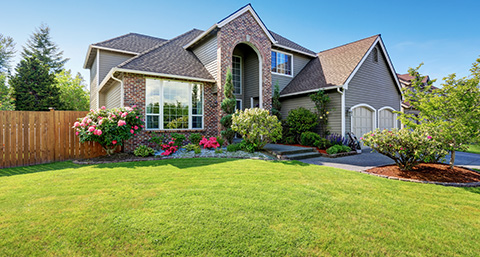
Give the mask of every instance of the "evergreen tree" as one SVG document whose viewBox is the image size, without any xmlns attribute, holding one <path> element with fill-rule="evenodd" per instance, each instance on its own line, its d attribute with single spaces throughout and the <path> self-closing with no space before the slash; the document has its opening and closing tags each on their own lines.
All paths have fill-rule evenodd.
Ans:
<svg viewBox="0 0 480 257">
<path fill-rule="evenodd" d="M 278 120 L 281 120 L 282 116 L 281 115 L 280 109 L 281 111 L 280 93 L 279 88 L 278 81 L 277 81 L 274 87 L 274 90 L 272 100 L 272 114 L 276 116 L 277 116 Z"/>
<path fill-rule="evenodd" d="M 51 40 L 50 33 L 50 28 L 45 24 L 41 24 L 30 37 L 27 43 L 26 47 L 23 47 L 22 57 L 24 58 L 36 56 L 41 62 L 49 67 L 50 71 L 56 73 L 60 72 L 63 68 L 65 63 L 70 59 L 66 58 L 63 58 L 63 51 L 59 51 L 58 46 Z"/>
<path fill-rule="evenodd" d="M 55 81 L 55 75 L 49 72 L 49 67 L 42 63 L 35 55 L 31 57 L 27 57 L 19 62 L 16 68 L 16 74 L 9 81 L 14 91 L 13 95 L 15 106 L 15 110 L 34 111 L 47 111 L 51 107 L 61 110 L 62 106 L 60 99 L 60 93 Z"/>
<path fill-rule="evenodd" d="M 226 75 L 226 82 L 224 88 L 224 95 L 225 97 L 221 104 L 221 109 L 225 112 L 225 116 L 221 118 L 220 122 L 225 130 L 220 133 L 227 141 L 230 145 L 233 141 L 233 139 L 235 132 L 231 129 L 232 121 L 232 116 L 235 111 L 236 101 L 233 92 L 233 82 L 231 70 L 229 68 Z"/>
<path fill-rule="evenodd" d="M 14 46 L 15 48 L 15 42 L 14 44 L 13 38 L 0 34 L 0 72 L 7 72 L 10 66 L 9 64 L 15 53 Z"/>
</svg>

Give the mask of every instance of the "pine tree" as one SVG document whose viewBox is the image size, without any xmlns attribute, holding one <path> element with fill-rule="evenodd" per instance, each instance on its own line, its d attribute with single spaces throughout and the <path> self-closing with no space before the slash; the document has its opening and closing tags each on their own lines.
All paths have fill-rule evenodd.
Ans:
<svg viewBox="0 0 480 257">
<path fill-rule="evenodd" d="M 233 142 L 234 132 L 231 127 L 232 123 L 232 116 L 235 111 L 236 101 L 233 92 L 233 82 L 231 70 L 229 68 L 226 75 L 226 82 L 224 88 L 224 95 L 225 97 L 221 104 L 221 109 L 225 112 L 225 116 L 221 118 L 220 122 L 223 126 L 225 130 L 220 133 L 230 145 Z"/>
<path fill-rule="evenodd" d="M 27 42 L 26 47 L 23 47 L 22 57 L 24 58 L 36 56 L 41 62 L 49 67 L 50 71 L 56 73 L 60 72 L 63 68 L 65 63 L 70 59 L 66 58 L 63 58 L 63 51 L 59 51 L 58 46 L 51 40 L 50 33 L 50 28 L 45 24 L 41 24 L 40 28 L 36 28 L 35 32 L 32 34 Z"/>
<path fill-rule="evenodd" d="M 0 34 L 0 72 L 6 72 L 9 70 L 10 66 L 10 62 L 13 57 L 14 57 L 15 51 L 14 49 L 15 45 L 13 38 Z"/>
<path fill-rule="evenodd" d="M 45 65 L 35 56 L 31 57 L 27 57 L 19 62 L 16 68 L 16 74 L 11 78 L 9 82 L 14 91 L 13 95 L 15 106 L 15 110 L 32 111 L 47 111 L 51 107 L 56 109 L 60 109 L 63 107 L 60 100 L 60 93 L 55 81 L 55 75 L 49 72 L 49 67 Z"/>
</svg>

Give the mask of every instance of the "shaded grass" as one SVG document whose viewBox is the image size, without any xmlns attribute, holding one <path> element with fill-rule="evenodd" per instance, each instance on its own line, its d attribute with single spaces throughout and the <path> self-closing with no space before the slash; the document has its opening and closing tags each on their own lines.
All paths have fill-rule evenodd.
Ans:
<svg viewBox="0 0 480 257">
<path fill-rule="evenodd" d="M 478 144 L 474 144 L 476 145 L 470 145 L 467 151 L 466 152 L 478 154 L 480 154 L 480 145 Z"/>
<path fill-rule="evenodd" d="M 80 166 L 67 162 L 30 167 L 0 170 L 0 216 L 0 256 L 65 255 L 71 256 L 100 255 L 136 255 L 140 256 L 175 255 L 205 255 L 214 256 L 237 255 L 247 256 L 258 255 L 302 256 L 309 255 L 423 255 L 430 256 L 451 255 L 474 256 L 479 253 L 480 209 L 480 192 L 478 188 L 466 189 L 395 181 L 344 170 L 295 162 L 271 162 L 255 160 L 213 159 L 181 159 L 172 160 Z"/>
</svg>

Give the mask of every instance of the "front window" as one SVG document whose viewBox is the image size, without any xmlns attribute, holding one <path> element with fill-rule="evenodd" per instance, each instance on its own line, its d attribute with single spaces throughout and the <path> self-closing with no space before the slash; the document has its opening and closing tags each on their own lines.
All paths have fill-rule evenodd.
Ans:
<svg viewBox="0 0 480 257">
<path fill-rule="evenodd" d="M 203 128 L 203 88 L 200 84 L 175 81 L 152 79 L 146 79 L 146 125 L 147 129 L 199 129 Z"/>
<path fill-rule="evenodd" d="M 292 74 L 292 55 L 283 53 L 281 52 L 272 51 L 271 54 L 271 71 L 274 73 L 282 74 L 283 75 L 287 75 L 291 76 Z"/>
<path fill-rule="evenodd" d="M 234 94 L 242 94 L 242 89 L 241 91 L 242 86 L 242 82 L 241 78 L 242 76 L 241 61 L 241 57 L 237 56 L 233 56 L 232 59 L 232 78 L 234 90 Z"/>
</svg>

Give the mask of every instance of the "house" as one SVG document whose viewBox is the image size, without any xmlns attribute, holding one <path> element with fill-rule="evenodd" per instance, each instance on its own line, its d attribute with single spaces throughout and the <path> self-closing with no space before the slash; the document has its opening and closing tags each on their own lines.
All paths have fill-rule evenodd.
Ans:
<svg viewBox="0 0 480 257">
<path fill-rule="evenodd" d="M 223 98 L 223 87 L 228 69 L 232 69 L 234 90 L 238 109 L 257 107 L 271 109 L 273 85 L 278 82 L 281 90 L 282 110 L 285 118 L 289 110 L 302 106 L 312 109 L 313 105 L 307 95 L 323 88 L 331 97 L 330 131 L 344 134 L 350 130 L 359 135 L 378 127 L 385 128 L 398 127 L 393 111 L 400 111 L 401 96 L 400 85 L 380 35 L 373 36 L 356 42 L 318 53 L 308 49 L 268 29 L 249 3 L 204 31 L 194 29 L 169 40 L 132 33 L 90 45 L 83 68 L 90 69 L 91 108 L 95 109 L 104 106 L 108 108 L 136 105 L 142 109 L 146 120 L 146 129 L 124 145 L 127 151 L 132 151 L 138 144 L 146 144 L 152 131 L 164 133 L 200 133 L 211 136 L 218 135 L 221 128 L 219 121 L 222 116 L 220 105 Z"/>
<path fill-rule="evenodd" d="M 397 76 L 401 85 L 403 89 L 412 87 L 412 82 L 414 79 L 414 77 L 407 73 L 408 74 L 397 74 Z M 403 100 L 402 105 L 402 112 L 409 114 L 419 115 L 419 111 L 414 108 L 409 102 Z M 424 77 L 422 81 L 423 87 L 428 85 L 431 81 L 428 75 Z M 432 90 L 437 89 L 436 87 L 432 85 L 431 88 Z"/>
</svg>

